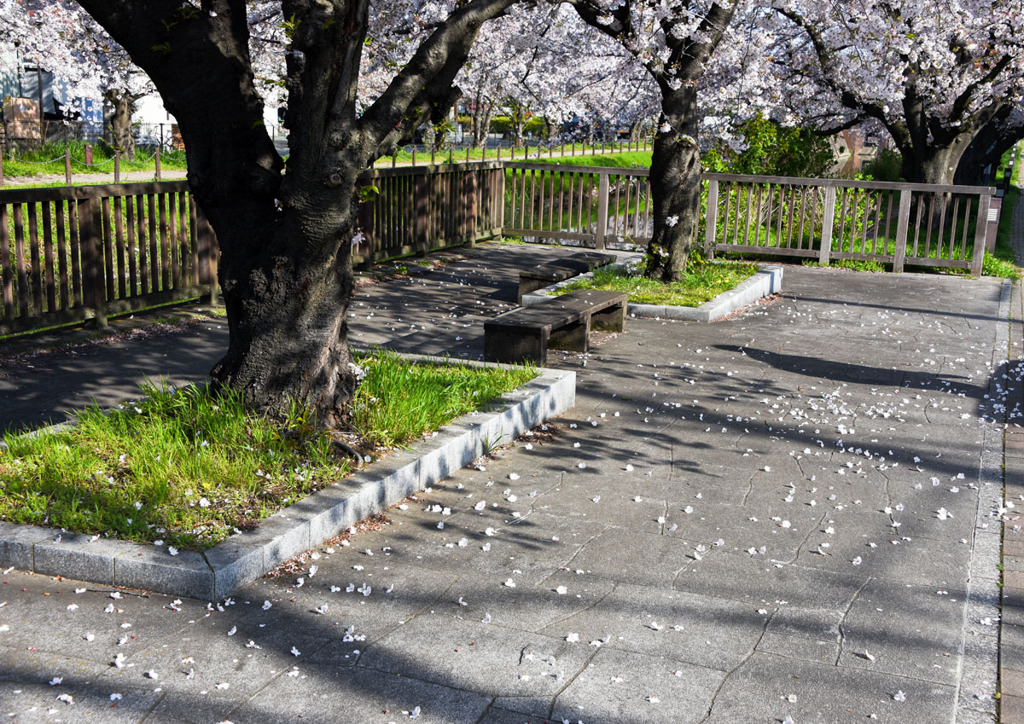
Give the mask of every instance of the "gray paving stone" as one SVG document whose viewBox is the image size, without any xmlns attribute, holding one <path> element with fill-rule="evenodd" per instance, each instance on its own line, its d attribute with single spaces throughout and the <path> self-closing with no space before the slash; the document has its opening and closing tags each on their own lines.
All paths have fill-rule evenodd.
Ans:
<svg viewBox="0 0 1024 724">
<path fill-rule="evenodd" d="M 790 658 L 825 664 L 834 664 L 839 660 L 841 636 L 840 627 L 845 611 L 799 608 L 787 605 L 777 608 L 771 616 L 764 635 L 757 643 L 757 650 Z"/>
<path fill-rule="evenodd" d="M 152 546 L 139 547 L 114 559 L 114 586 L 145 589 L 212 601 L 216 596 L 213 583 L 213 574 L 203 554 L 197 552 L 183 551 L 171 557 L 165 548 Z"/>
<path fill-rule="evenodd" d="M 962 596 L 942 594 L 933 587 L 913 586 L 874 579 L 862 589 L 842 622 L 843 645 L 839 666 L 905 676 L 947 684 L 955 684 L 960 673 L 958 651 L 962 634 L 958 625 L 963 619 L 965 605 Z M 869 653 L 875 658 L 868 660 L 865 653 Z"/>
<path fill-rule="evenodd" d="M 604 642 L 601 647 L 660 657 L 725 672 L 738 665 L 750 652 L 761 638 L 769 619 L 767 612 L 761 615 L 755 607 L 738 602 L 655 588 L 620 584 L 613 591 L 589 608 L 548 627 L 544 632 L 552 636 L 564 636 L 576 632 L 583 643 Z"/>
<path fill-rule="evenodd" d="M 994 719 L 997 713 L 996 695 L 998 690 L 998 678 L 988 663 L 998 659 L 998 638 L 994 636 L 973 636 L 965 637 L 964 664 L 964 676 L 961 681 L 958 715 L 958 722 L 962 717 L 962 713 L 968 710 L 987 714 Z"/>
<path fill-rule="evenodd" d="M 37 543 L 33 545 L 33 563 L 35 572 L 46 575 L 58 575 L 112 585 L 114 580 L 114 559 L 130 551 L 133 546 L 120 541 L 101 538 L 94 540 L 92 536 L 63 532 L 45 542 Z"/>
<path fill-rule="evenodd" d="M 712 549 L 701 562 L 683 570 L 674 582 L 675 588 L 702 595 L 717 596 L 750 602 L 758 607 L 783 601 L 796 607 L 845 610 L 867 578 L 854 571 L 840 573 L 773 561 L 766 556 Z"/>
<path fill-rule="evenodd" d="M 161 698 L 161 693 L 137 689 L 124 689 L 106 692 L 88 684 L 76 684 L 70 683 L 51 687 L 45 682 L 12 684 L 0 681 L 0 710 L 10 721 L 25 722 L 81 721 L 98 722 L 105 724 L 141 721 Z M 58 696 L 71 696 L 70 702 L 59 700 Z M 119 695 L 115 700 L 109 697 L 113 694 Z"/>
<path fill-rule="evenodd" d="M 32 548 L 37 543 L 52 541 L 60 531 L 33 526 L 16 525 L 0 521 L 0 564 L 4 567 L 12 567 L 24 570 L 33 570 L 33 555 Z"/>
<path fill-rule="evenodd" d="M 280 676 L 257 695 L 231 714 L 232 720 L 239 723 L 292 722 L 298 720 L 328 724 L 339 722 L 386 721 L 407 719 L 412 711 L 419 707 L 418 721 L 434 724 L 458 724 L 479 719 L 491 702 L 489 698 L 455 688 L 428 683 L 418 678 L 399 676 L 375 670 L 321 668 L 316 671 L 303 672 L 303 667 L 298 664 L 298 676 Z"/>
<path fill-rule="evenodd" d="M 715 691 L 725 677 L 725 672 L 684 664 L 650 655 L 646 655 L 601 648 L 586 668 L 557 698 L 552 719 L 557 721 L 566 720 L 633 722 L 640 724 L 663 722 L 678 724 L 703 721 Z"/>
<path fill-rule="evenodd" d="M 705 720 L 710 724 L 742 724 L 782 720 L 789 715 L 797 722 L 865 722 L 873 713 L 879 721 L 918 724 L 949 720 L 955 701 L 955 688 L 919 680 L 793 660 L 755 652 L 751 659 L 729 676 L 713 704 L 710 717 Z M 893 698 L 902 690 L 907 701 L 897 701 Z"/>
<path fill-rule="evenodd" d="M 496 697 L 553 696 L 578 674 L 594 651 L 586 643 L 570 643 L 561 638 L 518 631 L 480 622 L 471 622 L 436 614 L 425 614 L 411 621 L 367 649 L 360 658 L 358 667 L 447 685 Z M 441 626 L 444 631 L 444 642 L 439 646 L 437 633 Z"/>
<path fill-rule="evenodd" d="M 670 587 L 681 570 L 698 564 L 691 556 L 695 548 L 694 544 L 679 538 L 635 532 L 630 537 L 628 541 L 623 538 L 620 530 L 607 530 L 588 543 L 569 564 L 571 568 L 584 570 L 594 575 L 628 583 L 653 586 Z"/>
</svg>

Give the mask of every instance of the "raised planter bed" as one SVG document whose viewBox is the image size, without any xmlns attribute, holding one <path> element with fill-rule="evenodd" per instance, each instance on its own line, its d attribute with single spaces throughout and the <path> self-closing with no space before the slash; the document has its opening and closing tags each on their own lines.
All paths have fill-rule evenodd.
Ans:
<svg viewBox="0 0 1024 724">
<path fill-rule="evenodd" d="M 687 320 L 701 322 L 711 322 L 725 317 L 753 303 L 766 296 L 780 292 L 782 288 L 783 267 L 776 265 L 759 265 L 759 271 L 733 289 L 697 307 L 688 307 L 629 303 L 627 311 L 630 316 L 666 319 Z M 523 296 L 522 305 L 526 308 L 551 299 L 553 293 L 581 278 L 591 277 L 593 273 L 587 273 L 548 286 Z M 614 267 L 624 268 L 629 260 L 617 262 Z"/>
<path fill-rule="evenodd" d="M 255 530 L 239 533 L 205 552 L 183 552 L 171 557 L 166 548 L 36 526 L 0 522 L 0 566 L 113 586 L 130 587 L 211 601 L 223 598 L 282 563 L 340 533 L 356 523 L 445 478 L 483 454 L 492 445 L 508 441 L 575 406 L 575 372 L 545 369 L 533 380 L 492 403 L 487 409 L 460 417 L 430 436 L 397 450 L 372 465 L 264 519 Z M 441 360 L 414 356 L 425 363 Z"/>
</svg>

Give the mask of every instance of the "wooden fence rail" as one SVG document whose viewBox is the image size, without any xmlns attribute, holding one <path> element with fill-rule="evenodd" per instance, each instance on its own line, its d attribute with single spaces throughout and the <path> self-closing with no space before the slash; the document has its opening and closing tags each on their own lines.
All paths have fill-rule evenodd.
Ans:
<svg viewBox="0 0 1024 724">
<path fill-rule="evenodd" d="M 170 182 L 0 191 L 0 260 L 2 299 L 0 334 L 9 334 L 91 319 L 102 325 L 108 315 L 208 294 L 215 278 L 215 242 L 210 227 L 194 204 L 185 181 Z"/>
<path fill-rule="evenodd" d="M 813 258 L 826 265 L 831 259 L 850 259 L 891 265 L 893 272 L 901 272 L 909 265 L 964 269 L 980 277 L 985 248 L 994 245 L 995 226 L 989 217 L 995 189 L 986 187 L 956 186 L 720 174 L 704 174 L 707 185 L 704 225 L 704 250 L 709 257 L 722 252 Z"/>
<path fill-rule="evenodd" d="M 610 240 L 644 243 L 651 238 L 651 215 L 649 173 L 648 169 L 624 169 L 604 167 L 523 163 L 505 163 L 507 171 L 503 233 L 509 235 L 575 240 L 598 249 L 605 249 Z"/>
<path fill-rule="evenodd" d="M 364 201 L 360 206 L 359 221 L 364 240 L 352 248 L 352 262 L 356 265 L 364 265 L 385 259 L 427 252 L 500 236 L 502 232 L 502 202 L 504 191 L 504 165 L 497 162 L 472 162 L 467 163 L 369 170 L 361 178 Z"/>
<path fill-rule="evenodd" d="M 216 288 L 216 239 L 183 181 L 121 185 L 0 191 L 1 336 L 95 318 L 102 325 L 107 315 L 209 294 Z M 367 170 L 363 176 L 358 220 L 362 236 L 351 252 L 356 266 L 506 235 L 567 240 L 601 250 L 612 243 L 642 245 L 650 239 L 654 221 L 648 170 L 536 163 L 493 161 Z M 994 243 L 996 215 L 992 188 L 713 174 L 705 174 L 704 217 L 697 230 L 707 255 L 730 253 L 811 258 L 826 263 L 833 259 L 877 261 L 899 272 L 912 265 L 963 269 L 981 275 L 984 248 Z"/>
</svg>

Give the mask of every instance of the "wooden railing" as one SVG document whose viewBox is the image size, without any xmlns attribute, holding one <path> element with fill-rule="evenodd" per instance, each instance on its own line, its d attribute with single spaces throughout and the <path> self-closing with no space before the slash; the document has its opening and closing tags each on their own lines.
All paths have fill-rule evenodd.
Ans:
<svg viewBox="0 0 1024 724">
<path fill-rule="evenodd" d="M 502 234 L 502 205 L 505 172 L 502 164 L 495 162 L 472 162 L 462 164 L 400 167 L 367 171 L 361 179 L 364 202 L 360 204 L 359 224 L 365 241 L 353 247 L 353 265 L 363 265 L 389 258 L 426 253 L 430 251 L 496 237 Z"/>
<path fill-rule="evenodd" d="M 0 191 L 0 261 L 2 298 L 1 335 L 94 319 L 102 326 L 108 315 L 208 294 L 215 277 L 215 244 L 211 230 L 196 207 L 184 181 L 64 188 L 49 188 Z"/>
<path fill-rule="evenodd" d="M 184 181 L 124 185 L 0 191 L 0 260 L 2 299 L 0 336 L 91 319 L 103 323 L 108 315 L 212 293 L 215 288 L 217 251 L 214 235 L 194 203 Z M 363 175 L 359 216 L 362 241 L 353 247 L 352 262 L 357 265 L 508 235 L 566 240 L 600 249 L 617 244 L 643 244 L 651 238 L 653 224 L 648 170 L 531 163 L 480 162 L 370 170 Z M 992 188 L 706 174 L 705 215 L 698 229 L 707 256 L 724 253 L 811 258 L 826 263 L 833 259 L 877 261 L 898 272 L 911 265 L 965 269 L 980 276 L 985 246 L 994 242 L 995 225 Z"/>
<path fill-rule="evenodd" d="M 573 240 L 603 250 L 612 239 L 624 242 L 645 242 L 651 238 L 651 217 L 649 171 L 645 169 L 624 169 L 620 168 L 529 163 L 505 163 L 507 172 L 503 234 L 510 235 Z"/>
<path fill-rule="evenodd" d="M 911 265 L 963 269 L 978 277 L 981 273 L 987 236 L 994 243 L 995 224 L 991 223 L 990 210 L 995 189 L 986 187 L 955 186 L 719 174 L 707 174 L 706 210 L 703 229 L 705 253 L 710 257 L 722 252 L 812 258 L 826 265 L 832 258 L 872 261 L 891 266 L 896 273 Z"/>
</svg>

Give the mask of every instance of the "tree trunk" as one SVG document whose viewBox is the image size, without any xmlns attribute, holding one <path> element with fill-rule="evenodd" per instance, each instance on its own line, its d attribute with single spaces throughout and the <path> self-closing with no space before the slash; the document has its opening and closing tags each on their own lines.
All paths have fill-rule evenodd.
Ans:
<svg viewBox="0 0 1024 724">
<path fill-rule="evenodd" d="M 402 70 L 370 107 L 357 112 L 360 64 L 369 22 L 370 0 L 325 0 L 315 3 L 282 0 L 281 11 L 290 23 L 287 65 L 289 156 L 286 172 L 263 123 L 263 102 L 255 87 L 244 3 L 213 3 L 218 12 L 200 12 L 192 5 L 149 0 L 78 0 L 149 75 L 179 125 L 187 146 L 189 186 L 217 234 L 221 254 L 219 270 L 230 331 L 229 350 L 211 372 L 217 382 L 240 392 L 249 408 L 271 414 L 286 414 L 293 403 L 305 405 L 323 428 L 342 422 L 358 381 L 347 343 L 346 315 L 352 289 L 351 246 L 356 230 L 356 205 L 360 174 L 372 161 L 412 135 L 419 124 L 441 124 L 460 93 L 454 81 L 482 24 L 502 13 L 517 0 L 469 0 L 459 4 L 419 47 Z"/>
<path fill-rule="evenodd" d="M 1003 182 L 1003 178 L 995 178 L 1002 155 L 1024 137 L 1024 110 L 1007 104 L 985 126 L 972 140 L 962 157 L 954 178 L 954 183 L 969 185 L 997 185 Z"/>
<path fill-rule="evenodd" d="M 933 142 L 929 145 L 921 144 L 898 147 L 902 157 L 901 174 L 906 181 L 912 183 L 939 184 L 952 184 L 956 170 L 973 134 L 966 133 L 957 136 L 947 145 L 938 145 Z"/>
<path fill-rule="evenodd" d="M 135 98 L 129 94 L 120 91 L 112 90 L 106 93 L 105 97 L 112 109 L 109 119 L 109 123 L 112 140 L 111 144 L 115 151 L 119 151 L 122 159 L 130 161 L 135 161 L 135 143 L 132 131 L 132 117 L 135 107 Z"/>
<path fill-rule="evenodd" d="M 697 122 L 696 89 L 691 86 L 685 86 L 679 90 L 663 96 L 662 111 L 654 141 L 650 180 L 654 212 L 653 216 L 654 230 L 647 251 L 647 276 L 669 282 L 678 280 L 685 274 L 688 258 L 694 242 L 700 207 L 701 181 L 700 154 L 696 144 Z"/>
<path fill-rule="evenodd" d="M 486 144 L 490 128 L 490 123 L 493 116 L 494 106 L 492 102 L 478 89 L 475 98 L 475 107 L 471 116 L 472 122 L 472 143 L 475 148 L 483 147 Z"/>
<path fill-rule="evenodd" d="M 519 149 L 523 147 L 524 143 L 524 137 L 525 119 L 520 117 L 514 117 L 512 120 L 512 126 L 513 144 L 514 148 Z"/>
<path fill-rule="evenodd" d="M 236 254 L 230 264 L 222 267 L 221 279 L 230 331 L 229 350 L 211 371 L 216 382 L 240 392 L 246 405 L 252 409 L 281 412 L 298 400 L 315 413 L 318 427 L 337 428 L 345 421 L 346 405 L 358 385 L 347 340 L 346 314 L 354 282 L 347 252 L 351 247 L 352 225 L 338 232 L 345 240 L 339 245 L 328 237 L 306 240 L 309 244 L 297 244 L 295 236 L 309 233 L 282 223 L 277 229 L 260 229 L 253 226 L 236 230 L 260 241 L 263 248 L 277 250 L 254 258 Z"/>
</svg>

